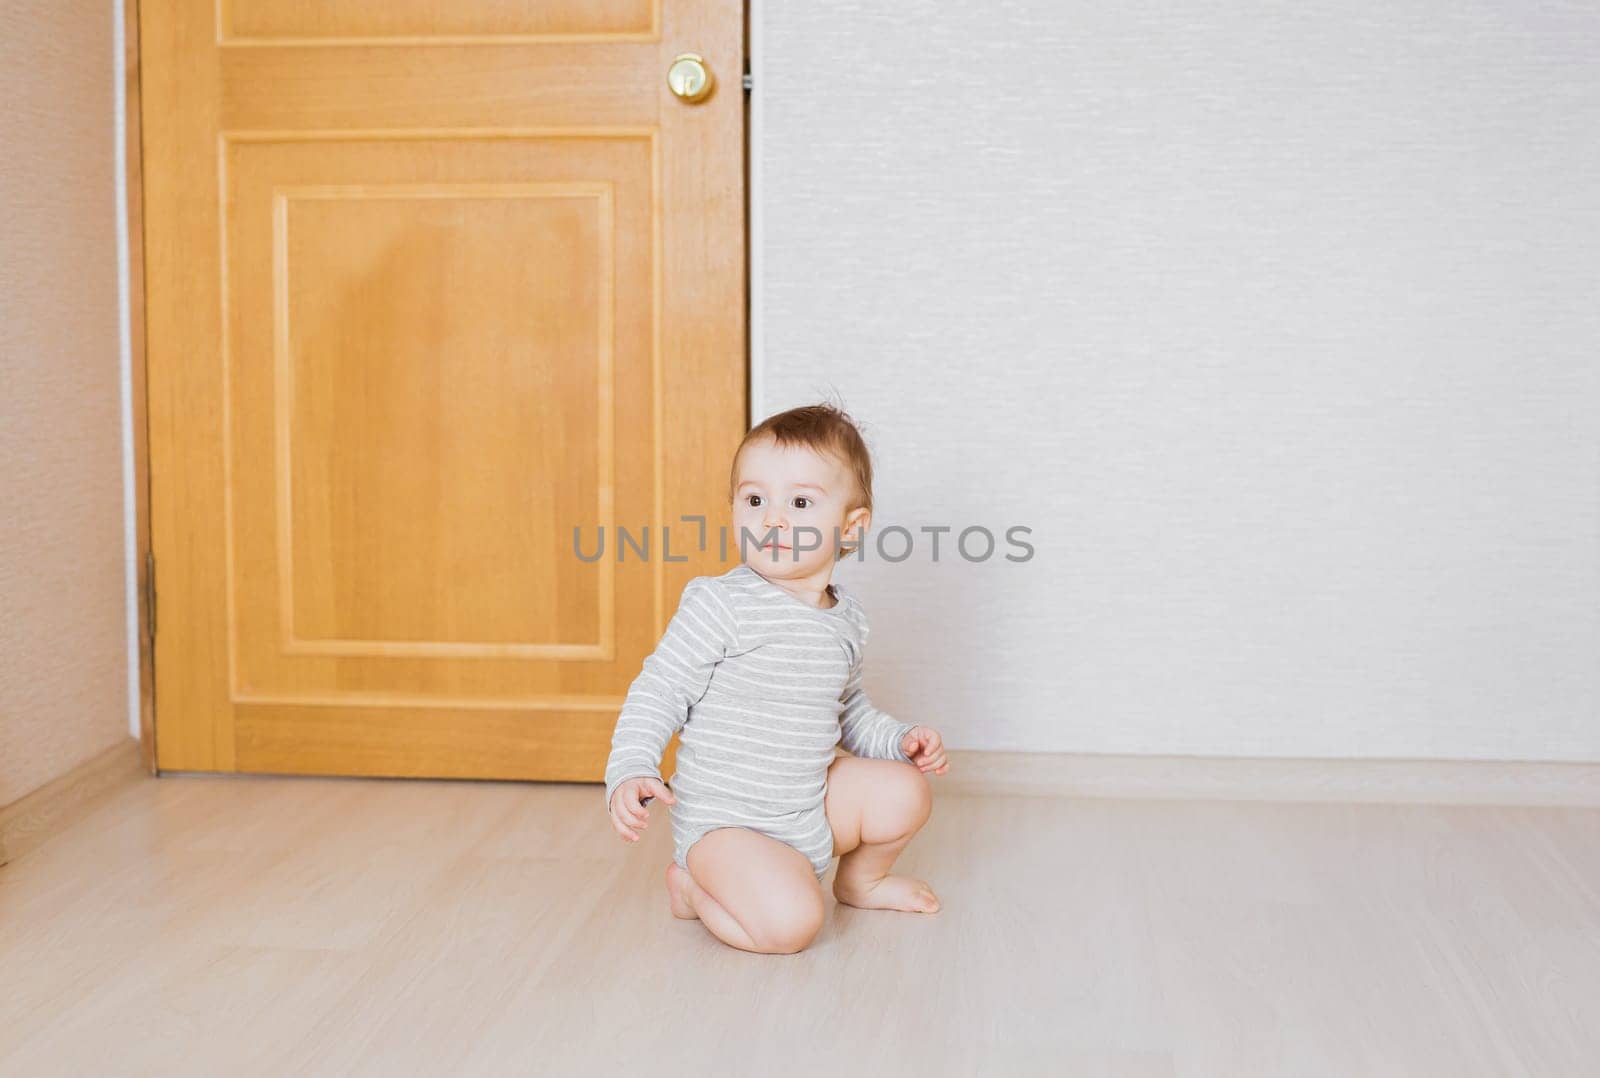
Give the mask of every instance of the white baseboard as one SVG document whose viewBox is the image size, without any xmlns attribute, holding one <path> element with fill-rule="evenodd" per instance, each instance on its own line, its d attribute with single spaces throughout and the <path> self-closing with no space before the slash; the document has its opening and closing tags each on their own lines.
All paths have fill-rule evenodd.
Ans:
<svg viewBox="0 0 1600 1078">
<path fill-rule="evenodd" d="M 949 750 L 950 771 L 930 778 L 936 794 L 1039 797 L 1423 803 L 1600 807 L 1600 764 L 1421 760 L 1293 759 L 1028 753 Z"/>
</svg>

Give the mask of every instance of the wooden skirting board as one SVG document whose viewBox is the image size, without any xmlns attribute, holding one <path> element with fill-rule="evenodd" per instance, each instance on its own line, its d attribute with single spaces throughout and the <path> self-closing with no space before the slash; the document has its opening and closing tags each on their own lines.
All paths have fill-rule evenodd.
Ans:
<svg viewBox="0 0 1600 1078">
<path fill-rule="evenodd" d="M 960 795 L 1151 799 L 1308 801 L 1600 807 L 1600 763 L 1457 761 L 1401 759 L 1331 759 L 1100 755 L 949 750 L 950 771 L 931 780 L 936 792 Z"/>
<path fill-rule="evenodd" d="M 130 738 L 90 758 L 64 774 L 0 810 L 0 867 L 19 858 L 86 815 L 116 789 L 148 776 L 141 755 L 141 741 Z"/>
<path fill-rule="evenodd" d="M 1600 763 L 1256 758 L 1063 754 L 949 750 L 950 771 L 931 779 L 936 794 L 968 796 L 1352 802 L 1600 807 Z M 139 742 L 131 739 L 87 761 L 0 811 L 0 865 L 13 861 L 85 815 L 117 787 L 148 777 L 141 761 Z"/>
</svg>

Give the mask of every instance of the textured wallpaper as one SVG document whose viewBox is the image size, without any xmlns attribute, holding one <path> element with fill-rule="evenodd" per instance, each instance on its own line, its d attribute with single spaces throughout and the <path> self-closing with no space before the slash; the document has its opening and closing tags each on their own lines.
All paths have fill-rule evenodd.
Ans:
<svg viewBox="0 0 1600 1078">
<path fill-rule="evenodd" d="M 872 618 L 868 689 L 901 718 L 938 725 L 956 747 L 1013 750 L 1298 756 L 1600 760 L 1600 8 L 1590 3 L 1128 3 L 860 3 L 760 4 L 760 302 L 762 414 L 834 393 L 861 419 L 878 458 L 878 531 L 897 523 L 914 533 L 912 557 L 845 566 Z M 955 531 L 1031 527 L 1032 560 L 965 562 L 950 549 Z M 937 562 L 923 526 L 947 526 Z"/>
<path fill-rule="evenodd" d="M 112 6 L 35 2 L 0 8 L 0 272 L 0 806 L 8 804 L 129 737 L 120 419 Z"/>
</svg>

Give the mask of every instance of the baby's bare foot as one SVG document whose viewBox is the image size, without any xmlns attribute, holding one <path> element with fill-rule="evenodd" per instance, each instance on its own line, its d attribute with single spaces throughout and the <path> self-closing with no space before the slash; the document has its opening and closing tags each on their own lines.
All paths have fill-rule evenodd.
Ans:
<svg viewBox="0 0 1600 1078">
<path fill-rule="evenodd" d="M 857 883 L 843 877 L 836 877 L 834 887 L 835 896 L 842 903 L 865 909 L 887 909 L 913 912 L 936 913 L 941 909 L 940 901 L 926 882 L 909 877 L 889 875 L 875 882 Z"/>
<path fill-rule="evenodd" d="M 689 900 L 694 885 L 691 876 L 674 862 L 669 863 L 666 872 L 666 880 L 672 916 L 682 919 L 699 919 Z"/>
</svg>

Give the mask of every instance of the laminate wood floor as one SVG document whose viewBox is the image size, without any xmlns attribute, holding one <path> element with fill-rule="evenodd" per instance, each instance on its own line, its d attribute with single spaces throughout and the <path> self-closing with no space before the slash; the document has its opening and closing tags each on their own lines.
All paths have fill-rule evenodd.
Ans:
<svg viewBox="0 0 1600 1078">
<path fill-rule="evenodd" d="M 796 956 L 757 956 L 734 950 L 669 914 L 661 877 L 672 848 L 663 806 L 639 846 L 624 846 L 608 827 L 599 785 L 444 782 L 180 774 L 136 781 L 65 832 L 0 870 L 0 1074 L 1031 1075 L 1592 1075 L 1600 1073 L 1600 809 L 937 796 L 932 819 L 899 865 L 935 885 L 945 909 L 932 917 L 834 905 L 818 941 Z"/>
</svg>

